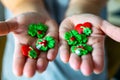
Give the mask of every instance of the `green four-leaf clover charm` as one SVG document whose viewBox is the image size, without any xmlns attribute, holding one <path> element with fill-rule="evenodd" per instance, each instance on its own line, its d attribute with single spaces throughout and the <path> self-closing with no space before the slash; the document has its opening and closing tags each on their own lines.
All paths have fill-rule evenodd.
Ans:
<svg viewBox="0 0 120 80">
<path fill-rule="evenodd" d="M 54 48 L 55 44 L 55 42 L 54 38 L 50 36 L 46 36 L 46 37 L 42 39 L 38 39 L 36 44 L 36 48 L 39 50 L 43 51 L 47 51 L 49 49 Z"/>
<path fill-rule="evenodd" d="M 41 23 L 37 24 L 30 24 L 28 28 L 28 34 L 33 37 L 43 38 L 44 37 L 46 32 L 48 28 L 47 26 Z"/>
</svg>

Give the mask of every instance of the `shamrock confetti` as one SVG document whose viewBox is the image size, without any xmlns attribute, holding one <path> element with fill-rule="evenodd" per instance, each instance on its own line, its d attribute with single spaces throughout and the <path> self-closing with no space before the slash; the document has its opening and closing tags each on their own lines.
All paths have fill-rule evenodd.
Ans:
<svg viewBox="0 0 120 80">
<path fill-rule="evenodd" d="M 28 34 L 33 37 L 43 38 L 44 37 L 46 32 L 48 28 L 47 26 L 41 23 L 37 24 L 30 24 L 28 28 Z"/>
<path fill-rule="evenodd" d="M 72 31 L 66 32 L 64 38 L 65 36 L 65 40 L 67 40 L 69 45 L 76 45 L 77 44 L 76 35 L 80 34 L 75 30 L 70 30 Z M 80 38 L 81 38 L 81 37 L 80 36 Z"/>
<path fill-rule="evenodd" d="M 92 52 L 93 48 L 90 46 L 86 44 L 79 44 L 76 46 L 72 46 L 71 48 L 71 52 L 77 54 L 79 56 L 85 55 L 91 52 Z"/>
<path fill-rule="evenodd" d="M 90 28 L 84 28 L 83 33 L 88 36 L 89 36 L 92 32 Z"/>
<path fill-rule="evenodd" d="M 54 48 L 55 44 L 55 41 L 53 37 L 49 36 L 45 36 L 46 32 L 47 32 L 48 28 L 47 26 L 41 23 L 37 24 L 30 24 L 28 27 L 28 34 L 32 37 L 38 38 L 37 42 L 36 43 L 36 49 L 35 49 L 28 45 L 24 45 L 21 47 L 22 53 L 23 55 L 33 59 L 36 59 L 38 57 L 38 53 L 41 51 L 47 51 L 49 49 Z"/>
<path fill-rule="evenodd" d="M 79 44 L 82 43 L 86 43 L 87 41 L 88 40 L 86 35 L 84 34 L 79 34 L 76 30 L 72 30 L 70 31 L 65 33 L 64 37 L 66 41 L 67 41 L 69 45 L 75 45 L 79 43 Z"/>
<path fill-rule="evenodd" d="M 50 36 L 47 36 L 43 39 L 38 39 L 36 44 L 36 48 L 39 50 L 43 51 L 47 51 L 49 49 L 54 48 L 55 44 L 55 42 L 54 38 Z"/>
</svg>

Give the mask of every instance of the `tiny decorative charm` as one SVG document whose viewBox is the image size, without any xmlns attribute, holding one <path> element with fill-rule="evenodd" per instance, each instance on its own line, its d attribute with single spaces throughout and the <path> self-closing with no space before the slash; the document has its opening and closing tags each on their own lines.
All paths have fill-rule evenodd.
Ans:
<svg viewBox="0 0 120 80">
<path fill-rule="evenodd" d="M 76 45 L 77 43 L 76 35 L 80 35 L 79 34 L 76 30 L 72 30 L 68 32 L 66 32 L 64 38 L 65 36 L 65 40 L 67 40 L 69 45 Z M 80 38 L 81 38 L 81 37 L 80 36 Z"/>
<path fill-rule="evenodd" d="M 28 52 L 30 49 L 28 45 L 23 45 L 21 48 L 22 52 L 24 56 L 28 56 Z"/>
<path fill-rule="evenodd" d="M 75 45 L 79 43 L 79 44 L 84 43 L 88 42 L 86 41 L 88 40 L 86 35 L 84 34 L 79 34 L 76 30 L 72 30 L 70 31 L 65 33 L 64 37 L 66 41 L 67 41 L 69 45 Z"/>
<path fill-rule="evenodd" d="M 43 39 L 38 39 L 36 44 L 36 48 L 39 50 L 43 51 L 47 51 L 49 49 L 54 48 L 55 44 L 55 42 L 54 38 L 50 36 L 47 36 Z"/>
<path fill-rule="evenodd" d="M 38 56 L 38 51 L 33 49 L 31 46 L 27 45 L 23 45 L 21 48 L 23 55 L 33 59 L 36 59 Z"/>
<path fill-rule="evenodd" d="M 67 42 L 68 44 L 68 46 L 69 44 L 71 48 L 71 52 L 77 54 L 79 56 L 85 55 L 92 52 L 93 48 L 90 46 L 86 44 L 88 40 L 88 38 L 87 37 L 91 35 L 92 32 L 91 27 L 92 29 L 92 24 L 90 22 L 86 22 L 82 24 L 78 24 L 73 28 L 76 30 L 70 30 L 70 31 L 65 33 L 64 38 Z"/>
<path fill-rule="evenodd" d="M 28 30 L 28 34 L 33 37 L 43 38 L 44 37 L 46 32 L 48 28 L 47 26 L 41 23 L 37 24 L 30 24 Z"/>
<path fill-rule="evenodd" d="M 84 35 L 88 36 L 92 33 L 91 26 L 92 28 L 92 24 L 88 22 L 83 23 L 85 24 L 77 24 L 74 29 L 78 31 L 79 34 L 86 34 Z"/>
<path fill-rule="evenodd" d="M 84 28 L 83 33 L 87 36 L 89 36 L 92 32 L 90 28 Z"/>
<path fill-rule="evenodd" d="M 71 48 L 71 52 L 77 54 L 79 56 L 85 55 L 91 52 L 92 52 L 93 48 L 90 46 L 86 44 L 80 44 L 76 46 L 72 46 Z"/>
</svg>

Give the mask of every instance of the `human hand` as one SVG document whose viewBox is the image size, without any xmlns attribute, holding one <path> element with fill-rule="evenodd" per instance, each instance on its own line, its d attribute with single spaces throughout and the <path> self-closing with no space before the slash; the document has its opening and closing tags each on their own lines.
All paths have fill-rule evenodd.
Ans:
<svg viewBox="0 0 120 80">
<path fill-rule="evenodd" d="M 0 35 L 3 36 L 1 35 L 6 35 L 10 32 L 12 32 L 14 36 L 15 40 L 15 48 L 14 52 L 13 67 L 13 71 L 15 75 L 20 76 L 23 74 L 27 77 L 32 77 L 35 73 L 37 69 L 39 73 L 40 72 L 43 72 L 46 68 L 49 62 L 50 61 L 54 60 L 57 54 L 58 46 L 58 27 L 55 21 L 50 18 L 49 16 L 44 14 L 42 15 L 35 12 L 26 12 L 28 13 L 24 13 L 17 16 L 4 22 L 0 22 Z M 51 36 L 55 39 L 56 43 L 55 47 L 52 49 L 51 49 L 47 52 L 40 52 L 40 54 L 36 60 L 35 59 L 27 58 L 24 56 L 23 55 L 21 51 L 21 46 L 24 45 L 30 45 L 35 48 L 35 45 L 37 38 L 32 37 L 27 34 L 28 29 L 28 25 L 32 23 L 41 23 L 39 22 L 43 23 L 48 26 L 48 30 L 45 36 Z"/>
<path fill-rule="evenodd" d="M 69 17 L 64 20 L 63 21 L 60 26 L 59 32 L 60 44 L 60 56 L 61 60 L 65 63 L 69 62 L 70 66 L 75 70 L 81 70 L 82 73 L 87 76 L 91 74 L 93 72 L 95 72 L 97 74 L 101 73 L 104 67 L 104 44 L 105 34 L 112 38 L 113 39 L 119 42 L 120 42 L 120 37 L 117 35 L 120 34 L 120 28 L 117 27 L 111 24 L 97 16 L 90 14 L 82 14 L 80 15 L 76 15 Z M 93 50 L 91 54 L 84 55 L 80 57 L 75 54 L 71 54 L 70 49 L 70 48 L 67 43 L 67 41 L 65 41 L 64 36 L 65 32 L 67 32 L 75 28 L 73 27 L 80 23 L 85 23 L 83 22 L 88 22 L 92 23 L 93 27 L 92 26 L 92 31 L 93 31 L 88 40 L 87 44 L 91 45 L 93 48 Z"/>
</svg>

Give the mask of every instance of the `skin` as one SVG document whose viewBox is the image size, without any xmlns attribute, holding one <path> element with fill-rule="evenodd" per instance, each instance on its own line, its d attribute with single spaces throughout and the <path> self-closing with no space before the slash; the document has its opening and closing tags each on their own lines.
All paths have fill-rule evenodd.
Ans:
<svg viewBox="0 0 120 80">
<path fill-rule="evenodd" d="M 58 32 L 55 31 L 58 31 L 57 25 L 55 21 L 51 19 L 34 12 L 28 12 L 30 13 L 25 13 L 18 15 L 18 16 L 11 19 L 5 22 L 1 22 L 0 25 L 0 27 L 3 27 L 4 25 L 4 28 L 1 28 L 1 32 L 2 30 L 3 29 L 5 34 L 1 33 L 0 34 L 3 35 L 9 34 L 8 33 L 9 31 L 13 33 L 15 40 L 15 48 L 13 62 L 13 71 L 15 75 L 20 76 L 23 74 L 27 77 L 31 77 L 35 74 L 36 70 L 39 72 L 43 72 L 46 68 L 49 62 L 50 61 L 54 60 L 57 54 L 58 46 L 57 48 L 58 40 Z M 46 36 L 51 36 L 55 38 L 56 42 L 56 44 L 54 48 L 49 50 L 48 53 L 44 52 L 40 52 L 40 54 L 37 60 L 32 59 L 28 58 L 25 58 L 25 56 L 23 56 L 21 50 L 21 46 L 26 44 L 31 45 L 35 48 L 35 44 L 37 40 L 37 38 L 30 37 L 27 33 L 28 25 L 32 23 L 38 23 L 41 22 L 47 25 L 48 27 L 49 28 L 47 33 Z M 7 26 L 6 24 L 7 22 Z M 13 25 L 15 26 L 12 26 Z"/>
<path fill-rule="evenodd" d="M 49 62 L 54 60 L 57 54 L 58 50 L 58 26 L 56 22 L 51 18 L 50 17 L 44 6 L 43 2 L 41 0 L 37 2 L 39 2 L 40 6 L 38 7 L 37 3 L 35 1 L 35 5 L 33 2 L 32 7 L 33 8 L 29 8 L 29 6 L 27 5 L 28 3 L 26 3 L 27 6 L 20 6 L 18 7 L 23 7 L 23 11 L 21 8 L 17 8 L 20 10 L 15 10 L 11 7 L 12 3 L 11 4 L 6 6 L 10 8 L 10 10 L 12 10 L 15 17 L 12 18 L 6 21 L 0 22 L 0 34 L 1 36 L 6 35 L 10 32 L 12 32 L 14 36 L 15 40 L 15 45 L 13 61 L 13 71 L 16 76 L 22 76 L 23 74 L 27 77 L 32 77 L 35 73 L 37 71 L 41 73 L 42 72 L 46 69 Z M 26 44 L 31 45 L 35 48 L 35 44 L 37 40 L 36 38 L 31 37 L 27 34 L 28 26 L 29 24 L 34 23 L 38 23 L 41 22 L 48 26 L 48 30 L 46 36 L 51 36 L 56 40 L 56 44 L 54 48 L 49 50 L 46 54 L 46 52 L 40 52 L 38 59 L 34 60 L 35 59 L 25 58 L 22 54 L 21 50 L 21 46 Z M 7 3 L 3 1 L 4 4 L 8 4 Z M 15 6 L 17 5 L 13 4 L 15 8 Z M 31 5 L 31 3 L 29 3 L 29 5 Z M 17 1 L 19 2 L 21 0 Z M 16 4 L 18 4 L 17 2 Z M 38 8 L 40 7 L 40 9 Z"/>
<path fill-rule="evenodd" d="M 108 0 L 70 0 L 68 7 L 68 9 L 66 11 L 65 15 L 66 17 L 71 16 L 76 14 L 89 13 L 94 14 L 99 16 L 102 9 L 106 4 Z"/>
<path fill-rule="evenodd" d="M 15 47 L 13 63 L 13 71 L 16 76 L 20 76 L 24 74 L 27 77 L 31 77 L 35 74 L 36 70 L 40 72 L 43 72 L 46 68 L 49 62 L 50 61 L 54 60 L 57 54 L 58 46 L 58 33 L 59 32 L 60 46 L 60 56 L 62 61 L 66 63 L 67 62 L 69 62 L 71 67 L 75 70 L 81 70 L 83 74 L 87 76 L 91 74 L 93 72 L 98 73 L 102 72 L 104 64 L 104 44 L 105 34 L 109 36 L 113 39 L 119 42 L 120 42 L 120 38 L 116 35 L 120 33 L 120 29 L 97 16 L 94 15 L 99 15 L 99 13 L 102 8 L 105 4 L 107 0 L 89 0 L 93 2 L 89 3 L 85 0 L 70 0 L 69 6 L 65 14 L 65 19 L 64 19 L 61 24 L 58 32 L 58 27 L 57 23 L 50 17 L 43 3 L 44 0 L 18 0 L 1 0 L 4 5 L 5 6 L 11 10 L 15 16 L 15 17 L 6 21 L 0 22 L 0 34 L 1 36 L 6 35 L 10 32 L 12 32 L 14 36 L 15 40 Z M 49 29 L 46 35 L 48 35 L 53 36 L 56 40 L 56 45 L 54 49 L 49 50 L 47 54 L 45 54 L 41 52 L 38 59 L 34 60 L 29 58 L 25 58 L 22 54 L 20 49 L 23 44 L 29 44 L 35 47 L 35 44 L 36 38 L 31 38 L 27 33 L 27 29 L 29 24 L 32 23 L 40 23 L 38 22 L 42 22 L 47 25 L 48 25 Z M 87 21 L 92 22 L 93 26 L 92 28 L 93 32 L 89 38 L 88 44 L 92 45 L 94 51 L 90 54 L 80 57 L 74 54 L 70 54 L 69 47 L 63 37 L 65 32 L 70 31 L 68 30 L 74 29 L 74 26 L 79 23 L 83 23 Z M 96 3 L 100 3 L 100 5 L 96 5 Z M 90 14 L 85 14 L 87 13 L 92 13 Z M 88 6 L 92 6 L 91 8 Z M 13 2 L 15 3 L 10 3 Z"/>
<path fill-rule="evenodd" d="M 71 0 L 69 4 L 69 6 L 67 10 L 65 15 L 65 19 L 62 22 L 59 29 L 60 48 L 60 56 L 61 60 L 65 63 L 69 62 L 70 65 L 72 69 L 77 70 L 81 70 L 81 71 L 85 76 L 89 76 L 90 75 L 94 72 L 94 73 L 98 74 L 102 72 L 104 67 L 104 44 L 105 36 L 107 35 L 113 39 L 119 42 L 120 42 L 120 38 L 116 35 L 120 33 L 120 29 L 106 21 L 95 15 L 99 15 L 101 10 L 105 5 L 107 1 L 108 0 L 89 0 L 89 1 L 83 0 Z M 90 54 L 80 57 L 79 57 L 75 54 L 71 54 L 70 51 L 70 49 L 67 43 L 64 39 L 64 33 L 70 31 L 68 30 L 74 29 L 74 26 L 80 23 L 84 23 L 85 22 L 91 22 L 93 26 L 92 31 L 93 29 L 93 32 L 91 36 L 90 36 L 87 44 L 91 45 L 93 48 L 93 52 Z M 91 3 L 89 2 L 90 1 L 91 1 Z M 113 32 L 112 34 L 110 33 Z M 98 3 L 100 4 L 97 4 Z M 89 7 L 90 6 L 92 7 Z"/>
<path fill-rule="evenodd" d="M 93 72 L 95 72 L 97 74 L 101 73 L 103 69 L 104 65 L 104 44 L 105 36 L 107 35 L 113 39 L 119 42 L 120 42 L 120 40 L 119 36 L 116 35 L 120 33 L 120 28 L 117 28 L 119 27 L 113 25 L 97 16 L 90 14 L 82 14 L 80 15 L 75 15 L 67 18 L 61 23 L 59 31 L 60 41 L 61 45 L 60 46 L 60 56 L 62 61 L 66 63 L 67 62 L 69 62 L 70 66 L 75 70 L 81 70 L 82 73 L 87 76 L 91 74 Z M 69 31 L 75 28 L 74 27 L 74 26 L 80 23 L 88 22 L 88 21 L 92 23 L 93 27 L 92 26 L 92 31 L 93 31 L 89 38 L 88 42 L 86 43 L 92 46 L 93 48 L 93 50 L 91 54 L 85 55 L 81 57 L 79 57 L 75 54 L 71 54 L 69 50 L 71 50 L 68 48 L 70 48 L 67 43 L 64 39 L 64 33 Z M 112 34 L 110 33 L 113 32 Z M 69 25 L 69 29 L 68 27 Z"/>
</svg>

